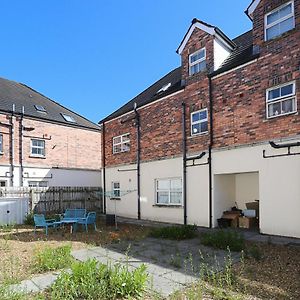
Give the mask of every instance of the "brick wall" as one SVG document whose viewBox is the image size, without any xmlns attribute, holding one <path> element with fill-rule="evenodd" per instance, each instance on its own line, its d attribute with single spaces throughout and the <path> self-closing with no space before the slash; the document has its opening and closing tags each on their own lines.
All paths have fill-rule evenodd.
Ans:
<svg viewBox="0 0 300 300">
<path fill-rule="evenodd" d="M 95 131 L 72 127 L 65 126 L 24 118 L 23 125 L 28 128 L 34 128 L 33 131 L 23 131 L 23 162 L 24 166 L 54 167 L 67 168 L 96 169 L 101 169 L 101 135 L 100 131 Z M 14 162 L 16 165 L 20 164 L 20 117 L 16 117 L 14 123 L 14 149 L 15 155 Z M 45 158 L 31 157 L 31 139 L 33 138 L 45 140 Z M 10 154 L 10 134 L 5 134 L 3 138 L 4 142 L 4 154 L 0 156 L 0 164 L 9 164 Z M 9 133 L 9 127 L 5 127 L 0 124 L 1 132 Z M 9 123 L 9 116 L 0 115 L 0 121 L 5 120 Z"/>
<path fill-rule="evenodd" d="M 260 46 L 260 58 L 252 63 L 212 79 L 213 95 L 214 148 L 256 143 L 281 138 L 292 137 L 300 134 L 300 117 L 298 113 L 290 115 L 267 119 L 266 114 L 266 89 L 295 79 L 297 92 L 298 112 L 300 107 L 300 74 L 299 70 L 300 56 L 299 44 L 300 38 L 300 0 L 295 0 L 296 29 L 289 32 L 271 41 L 264 42 L 264 14 L 286 1 L 276 0 L 274 1 L 262 1 L 254 14 L 254 44 Z M 186 84 L 184 91 L 140 109 L 141 121 L 141 155 L 142 161 L 146 161 L 182 155 L 182 122 L 181 118 L 182 102 L 186 102 L 186 128 L 188 153 L 198 153 L 206 150 L 209 145 L 209 133 L 197 136 L 191 137 L 190 122 L 190 113 L 203 108 L 209 108 L 209 84 L 206 71 L 189 77 L 188 66 L 188 55 L 201 48 L 206 47 L 208 69 L 213 67 L 213 41 L 212 37 L 196 28 L 182 53 L 182 76 Z M 106 126 L 106 160 L 107 166 L 136 162 L 136 128 L 128 122 L 121 124 L 119 119 L 110 121 Z M 112 155 L 112 137 L 127 132 L 131 132 L 131 152 Z"/>
</svg>

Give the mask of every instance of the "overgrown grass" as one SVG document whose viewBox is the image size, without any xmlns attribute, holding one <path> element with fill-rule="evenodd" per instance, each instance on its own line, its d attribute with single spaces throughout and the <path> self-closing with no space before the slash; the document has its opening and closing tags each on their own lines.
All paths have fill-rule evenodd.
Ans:
<svg viewBox="0 0 300 300">
<path fill-rule="evenodd" d="M 34 226 L 34 216 L 33 218 L 34 214 L 32 213 L 28 213 L 25 218 L 24 220 L 24 224 L 27 225 Z"/>
<path fill-rule="evenodd" d="M 154 228 L 150 231 L 149 235 L 152 237 L 157 238 L 161 238 L 175 240 L 182 240 L 189 239 L 193 238 L 197 236 L 197 231 L 196 233 L 197 228 L 196 225 L 186 225 L 182 226 L 172 226 L 166 227 Z"/>
<path fill-rule="evenodd" d="M 33 263 L 33 267 L 34 271 L 41 273 L 43 272 L 55 270 L 60 269 L 67 267 L 68 267 L 72 264 L 73 260 L 73 258 L 71 254 L 71 247 L 70 245 L 66 245 L 56 248 L 47 248 L 37 251 L 34 256 Z"/>
<path fill-rule="evenodd" d="M 1 224 L 0 227 L 0 232 L 10 232 L 8 233 L 13 232 L 11 231 L 15 228 L 15 224 Z"/>
<path fill-rule="evenodd" d="M 9 286 L 5 284 L 1 284 L 3 285 L 0 285 L 0 299 L 3 300 L 24 300 L 26 299 L 24 294 L 22 293 L 15 292 L 10 289 L 9 290 Z"/>
<path fill-rule="evenodd" d="M 77 262 L 72 265 L 71 272 L 62 272 L 51 288 L 51 299 L 62 299 L 67 300 L 84 299 L 88 300 L 105 299 L 109 300 L 129 297 L 140 298 L 145 290 L 148 275 L 146 271 L 146 266 L 142 265 L 138 268 L 131 271 L 128 269 L 128 265 L 122 266 L 118 264 L 114 266 L 99 264 L 95 259 L 84 262 Z"/>
<path fill-rule="evenodd" d="M 240 251 L 244 250 L 245 246 L 245 242 L 243 236 L 237 232 L 231 231 L 221 230 L 217 230 L 219 231 L 203 233 L 201 235 L 201 241 L 203 245 L 210 246 L 214 248 L 226 250 L 228 248 L 232 251 Z"/>
</svg>

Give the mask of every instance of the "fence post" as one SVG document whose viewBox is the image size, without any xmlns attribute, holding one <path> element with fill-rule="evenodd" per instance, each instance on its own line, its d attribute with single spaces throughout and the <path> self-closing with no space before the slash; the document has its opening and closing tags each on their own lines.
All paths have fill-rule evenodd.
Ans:
<svg viewBox="0 0 300 300">
<path fill-rule="evenodd" d="M 61 187 L 59 190 L 59 209 L 60 213 L 63 213 L 63 191 Z"/>
</svg>

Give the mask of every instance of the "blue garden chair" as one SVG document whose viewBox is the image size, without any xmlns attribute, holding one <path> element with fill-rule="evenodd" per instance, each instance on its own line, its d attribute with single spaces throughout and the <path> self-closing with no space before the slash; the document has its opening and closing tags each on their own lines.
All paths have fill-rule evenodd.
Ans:
<svg viewBox="0 0 300 300">
<path fill-rule="evenodd" d="M 36 233 L 36 229 L 40 227 L 43 228 L 45 228 L 46 235 L 48 235 L 48 228 L 52 227 L 55 228 L 58 226 L 60 226 L 61 222 L 56 222 L 56 220 L 54 219 L 45 219 L 45 216 L 42 214 L 34 214 L 35 231 Z"/>
<path fill-rule="evenodd" d="M 85 227 L 87 233 L 88 229 L 88 225 L 93 224 L 94 224 L 94 228 L 96 231 L 96 212 L 90 212 L 86 215 L 88 216 L 85 218 L 78 219 L 77 223 L 75 223 L 77 224 L 75 225 L 80 224 Z"/>
</svg>

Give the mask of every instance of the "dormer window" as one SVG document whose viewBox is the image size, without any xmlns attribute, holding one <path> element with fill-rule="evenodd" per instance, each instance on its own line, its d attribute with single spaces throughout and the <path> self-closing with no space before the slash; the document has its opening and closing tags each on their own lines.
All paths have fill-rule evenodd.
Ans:
<svg viewBox="0 0 300 300">
<path fill-rule="evenodd" d="M 47 113 L 46 109 L 41 105 L 34 105 L 35 109 L 39 112 L 43 113 Z"/>
<path fill-rule="evenodd" d="M 192 75 L 196 73 L 198 73 L 206 69 L 206 52 L 205 48 L 203 48 L 189 55 L 189 74 Z"/>
<path fill-rule="evenodd" d="M 277 37 L 290 30 L 294 28 L 295 26 L 294 3 L 293 1 L 283 5 L 269 13 L 265 16 L 265 40 L 267 41 Z"/>
<path fill-rule="evenodd" d="M 65 120 L 66 121 L 72 123 L 76 123 L 76 120 L 71 116 L 63 113 L 61 114 L 62 116 Z"/>
</svg>

